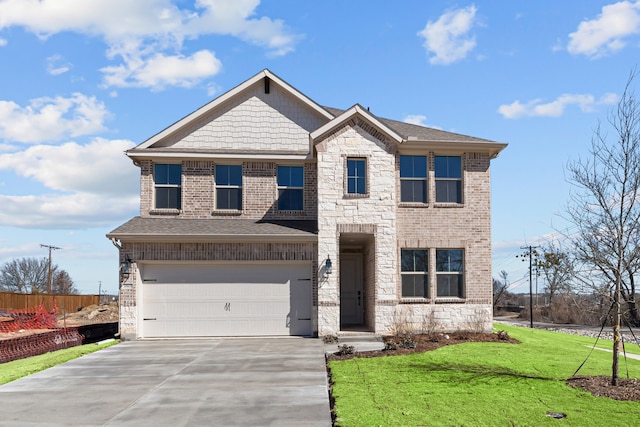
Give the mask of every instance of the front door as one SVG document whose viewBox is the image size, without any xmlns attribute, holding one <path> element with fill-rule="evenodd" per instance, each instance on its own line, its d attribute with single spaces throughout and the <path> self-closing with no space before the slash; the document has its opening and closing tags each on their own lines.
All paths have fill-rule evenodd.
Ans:
<svg viewBox="0 0 640 427">
<path fill-rule="evenodd" d="M 341 325 L 359 325 L 363 323 L 363 309 L 364 303 L 363 294 L 362 271 L 362 254 L 341 254 L 340 263 L 340 319 Z"/>
</svg>

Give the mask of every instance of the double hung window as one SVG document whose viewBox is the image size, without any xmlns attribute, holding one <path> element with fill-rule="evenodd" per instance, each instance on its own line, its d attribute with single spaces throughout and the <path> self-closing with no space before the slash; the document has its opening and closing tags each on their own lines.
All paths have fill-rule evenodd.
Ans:
<svg viewBox="0 0 640 427">
<path fill-rule="evenodd" d="M 181 209 L 181 164 L 154 164 L 154 171 L 155 199 L 155 209 Z"/>
<path fill-rule="evenodd" d="M 304 168 L 301 166 L 278 166 L 277 171 L 278 203 L 278 210 L 283 211 L 303 211 L 304 189 Z"/>
<path fill-rule="evenodd" d="M 427 156 L 406 156 L 404 155 L 400 157 L 400 175 L 401 197 L 401 202 L 427 203 Z"/>
<path fill-rule="evenodd" d="M 401 249 L 401 264 L 402 298 L 429 298 L 428 285 L 428 250 L 424 249 Z"/>
<path fill-rule="evenodd" d="M 216 198 L 216 209 L 223 210 L 242 210 L 242 165 L 216 165 L 215 170 Z"/>
<path fill-rule="evenodd" d="M 362 195 L 367 194 L 366 183 L 366 159 L 362 158 L 347 158 L 347 194 Z"/>
<path fill-rule="evenodd" d="M 463 250 L 459 249 L 438 249 L 436 252 L 436 267 L 437 297 L 451 297 L 464 298 L 464 286 L 463 267 L 464 261 L 463 254 Z"/>
<path fill-rule="evenodd" d="M 436 203 L 462 203 L 462 170 L 461 157 L 457 156 L 435 156 L 435 171 Z"/>
</svg>

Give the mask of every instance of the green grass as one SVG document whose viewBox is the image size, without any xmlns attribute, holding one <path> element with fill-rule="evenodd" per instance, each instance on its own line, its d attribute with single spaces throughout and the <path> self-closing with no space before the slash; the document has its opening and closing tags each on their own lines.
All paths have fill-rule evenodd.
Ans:
<svg viewBox="0 0 640 427">
<path fill-rule="evenodd" d="M 496 329 L 505 330 L 522 344 L 494 343 L 468 343 L 443 347 L 437 350 L 420 354 L 374 358 L 359 358 L 330 362 L 337 420 L 339 426 L 522 426 L 566 425 L 577 426 L 640 426 L 640 402 L 624 402 L 595 397 L 589 393 L 567 386 L 565 382 L 588 356 L 595 339 L 534 329 L 496 325 Z M 595 350 L 577 375 L 611 375 L 611 353 Z M 640 360 L 620 360 L 620 377 L 626 377 L 627 367 L 631 377 L 640 378 Z M 547 412 L 563 413 L 568 416 L 560 421 L 546 416 Z M 610 341 L 600 341 L 598 347 L 611 348 Z M 638 346 L 629 346 L 626 351 L 638 354 Z"/>
<path fill-rule="evenodd" d="M 70 348 L 47 353 L 40 355 L 18 360 L 7 362 L 0 365 L 0 385 L 10 382 L 15 380 L 52 367 L 82 356 L 102 349 L 118 343 L 118 341 L 113 341 L 101 344 L 87 344 Z"/>
</svg>

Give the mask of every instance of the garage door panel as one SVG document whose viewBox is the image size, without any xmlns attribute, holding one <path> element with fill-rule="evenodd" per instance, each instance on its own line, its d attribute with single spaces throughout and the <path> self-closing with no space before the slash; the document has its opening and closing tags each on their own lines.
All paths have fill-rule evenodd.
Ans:
<svg viewBox="0 0 640 427">
<path fill-rule="evenodd" d="M 311 315 L 312 311 L 311 270 L 310 265 L 263 265 L 250 264 L 230 266 L 156 265 L 141 266 L 143 279 L 142 292 L 143 337 L 199 336 L 248 336 L 271 335 L 310 335 L 312 331 Z M 184 282 L 188 279 L 194 282 Z"/>
</svg>

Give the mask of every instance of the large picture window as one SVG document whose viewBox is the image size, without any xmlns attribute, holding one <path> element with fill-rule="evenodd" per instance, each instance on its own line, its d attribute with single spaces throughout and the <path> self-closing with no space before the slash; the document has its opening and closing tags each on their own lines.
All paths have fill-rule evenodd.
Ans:
<svg viewBox="0 0 640 427">
<path fill-rule="evenodd" d="M 401 264 L 402 298 L 429 298 L 428 285 L 428 250 L 424 249 L 401 249 Z"/>
<path fill-rule="evenodd" d="M 401 197 L 401 202 L 427 203 L 427 156 L 404 156 L 403 154 L 400 158 L 400 175 Z"/>
<path fill-rule="evenodd" d="M 154 164 L 154 171 L 155 199 L 155 209 L 181 209 L 181 164 Z"/>
<path fill-rule="evenodd" d="M 223 210 L 242 210 L 242 165 L 216 165 L 215 172 L 216 196 L 216 209 Z"/>
<path fill-rule="evenodd" d="M 438 249 L 436 252 L 436 267 L 437 297 L 453 297 L 464 298 L 464 279 L 463 275 L 464 267 L 464 251 L 460 249 Z"/>
<path fill-rule="evenodd" d="M 278 210 L 283 211 L 303 211 L 304 187 L 304 168 L 301 166 L 278 166 L 277 171 L 278 201 Z"/>
<path fill-rule="evenodd" d="M 366 160 L 362 158 L 347 158 L 347 194 L 357 194 L 362 195 L 366 194 Z"/>
<path fill-rule="evenodd" d="M 435 171 L 436 203 L 462 203 L 462 166 L 461 157 L 457 156 L 435 156 Z"/>
</svg>

